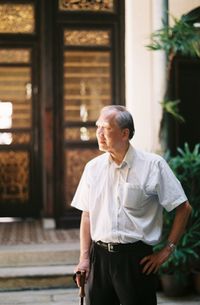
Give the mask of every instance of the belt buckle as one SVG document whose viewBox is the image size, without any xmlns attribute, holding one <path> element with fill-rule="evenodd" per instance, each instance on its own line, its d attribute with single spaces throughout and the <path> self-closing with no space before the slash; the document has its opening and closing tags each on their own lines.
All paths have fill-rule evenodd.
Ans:
<svg viewBox="0 0 200 305">
<path fill-rule="evenodd" d="M 114 245 L 112 243 L 108 243 L 108 251 L 111 252 L 116 252 L 114 249 Z"/>
</svg>

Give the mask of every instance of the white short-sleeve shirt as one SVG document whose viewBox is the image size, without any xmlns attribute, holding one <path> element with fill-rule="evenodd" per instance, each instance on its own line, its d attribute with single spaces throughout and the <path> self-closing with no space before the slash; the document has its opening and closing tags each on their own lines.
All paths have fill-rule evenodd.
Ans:
<svg viewBox="0 0 200 305">
<path fill-rule="evenodd" d="M 131 243 L 140 240 L 148 244 L 154 245 L 160 240 L 162 231 L 162 225 L 163 221 L 162 217 L 163 207 L 169 212 L 188 199 L 187 198 L 180 183 L 164 159 L 158 155 L 137 150 L 130 145 L 126 155 L 121 165 L 119 166 L 111 160 L 109 153 L 105 153 L 95 158 L 88 162 L 85 168 L 71 205 L 80 210 L 89 212 L 90 218 L 91 238 L 95 241 L 100 240 L 104 242 Z"/>
</svg>

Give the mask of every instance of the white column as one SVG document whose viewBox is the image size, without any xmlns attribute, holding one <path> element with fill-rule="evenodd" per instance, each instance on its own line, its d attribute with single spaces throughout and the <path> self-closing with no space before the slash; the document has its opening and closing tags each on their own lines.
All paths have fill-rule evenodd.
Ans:
<svg viewBox="0 0 200 305">
<path fill-rule="evenodd" d="M 150 151 L 160 151 L 159 139 L 158 135 L 159 131 L 161 115 L 161 107 L 159 103 L 162 100 L 164 92 L 165 74 L 165 59 L 163 55 L 156 52 L 150 51 L 145 47 L 150 41 L 150 35 L 155 29 L 161 27 L 161 23 L 163 11 L 163 0 L 153 0 L 149 1 L 143 0 L 126 0 L 126 13 L 125 17 L 126 23 L 125 49 L 126 65 L 126 105 L 132 114 L 134 119 L 136 131 L 133 141 L 133 146 Z"/>
<path fill-rule="evenodd" d="M 152 105 L 152 143 L 151 143 L 153 151 L 159 151 L 161 150 L 159 138 L 160 124 L 162 116 L 162 108 L 160 105 L 164 98 L 166 87 L 166 55 L 164 51 L 151 51 L 152 53 L 152 99 L 151 103 Z M 168 9 L 168 0 L 152 0 L 152 30 L 153 32 L 163 27 L 163 23 L 162 20 L 168 21 L 166 16 Z"/>
</svg>

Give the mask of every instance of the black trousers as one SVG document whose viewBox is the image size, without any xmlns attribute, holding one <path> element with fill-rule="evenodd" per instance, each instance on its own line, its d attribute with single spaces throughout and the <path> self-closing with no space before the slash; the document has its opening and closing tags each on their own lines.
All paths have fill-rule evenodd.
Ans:
<svg viewBox="0 0 200 305">
<path fill-rule="evenodd" d="M 146 275 L 142 273 L 142 267 L 139 263 L 143 257 L 152 253 L 152 247 L 139 241 L 131 246 L 117 252 L 110 252 L 95 243 L 92 244 L 91 255 L 91 271 L 86 286 L 86 305 L 157 305 L 156 294 L 156 278 L 154 274 Z"/>
</svg>

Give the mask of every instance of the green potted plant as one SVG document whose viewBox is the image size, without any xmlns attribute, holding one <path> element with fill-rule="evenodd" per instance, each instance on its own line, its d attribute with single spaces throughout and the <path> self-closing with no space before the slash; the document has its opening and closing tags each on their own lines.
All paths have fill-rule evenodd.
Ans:
<svg viewBox="0 0 200 305">
<path fill-rule="evenodd" d="M 192 221 L 200 217 L 200 143 L 195 145 L 193 150 L 190 149 L 188 143 L 184 143 L 184 149 L 178 148 L 177 149 L 178 154 L 174 157 L 168 160 L 170 166 L 180 181 L 192 205 L 193 209 L 192 216 Z"/>
<path fill-rule="evenodd" d="M 179 242 L 175 251 L 171 255 L 167 261 L 162 265 L 159 271 L 159 274 L 163 290 L 164 293 L 169 296 L 181 296 L 189 291 L 191 270 L 191 262 L 198 259 L 199 255 L 198 250 L 200 246 L 200 219 L 197 219 L 192 225 L 188 226 L 187 230 L 184 235 Z M 170 228 L 172 223 L 171 214 L 169 218 L 166 213 L 164 218 L 165 220 L 165 238 L 155 247 L 155 251 L 160 249 L 165 246 L 165 242 L 169 232 L 169 226 Z"/>
<path fill-rule="evenodd" d="M 193 209 L 191 218 L 190 222 L 191 226 L 200 219 L 200 144 L 196 144 L 192 151 L 186 142 L 183 149 L 178 148 L 178 155 L 169 161 L 171 167 L 181 182 L 186 193 L 192 205 Z M 195 259 L 190 263 L 190 267 L 192 271 L 194 282 L 194 286 L 197 292 L 200 294 L 200 249 L 199 245 L 196 249 L 199 257 Z"/>
<path fill-rule="evenodd" d="M 180 181 L 193 208 L 193 211 L 186 232 L 180 241 L 175 252 L 171 256 L 169 260 L 160 268 L 160 275 L 162 279 L 165 274 L 176 274 L 171 277 L 175 280 L 172 287 L 164 293 L 176 295 L 184 292 L 187 286 L 187 280 L 188 276 L 191 272 L 193 262 L 198 265 L 200 254 L 200 166 L 200 159 L 199 144 L 195 146 L 192 152 L 186 143 L 184 149 L 178 148 L 178 155 L 173 158 L 168 158 L 169 163 L 175 174 Z M 168 148 L 169 135 L 168 133 L 170 121 L 173 118 L 180 123 L 185 121 L 179 111 L 178 104 L 182 101 L 174 99 L 171 93 L 171 74 L 174 58 L 178 56 L 196 57 L 200 57 L 200 28 L 196 27 L 196 23 L 200 22 L 200 6 L 193 10 L 179 19 L 173 18 L 174 23 L 172 26 L 165 23 L 161 29 L 151 34 L 151 43 L 147 46 L 151 51 L 161 50 L 165 51 L 167 60 L 166 71 L 166 91 L 161 104 L 163 108 L 163 115 L 160 128 L 160 140 L 163 151 L 165 154 Z M 154 248 L 157 250 L 164 246 L 172 224 L 174 213 L 168 213 L 164 212 L 164 217 L 163 240 Z M 179 287 L 179 291 L 175 292 L 171 291 L 177 283 Z M 180 288 L 180 284 L 184 287 L 182 291 Z"/>
<path fill-rule="evenodd" d="M 198 265 L 200 261 L 200 144 L 197 144 L 191 152 L 190 148 L 186 142 L 183 149 L 178 148 L 178 154 L 174 157 L 171 158 L 169 154 L 166 154 L 166 158 L 170 166 L 181 183 L 192 206 L 193 210 L 185 233 L 179 242 L 175 251 L 171 255 L 169 259 L 160 267 L 160 277 L 165 294 L 176 296 L 187 292 L 189 278 L 195 265 Z M 164 246 L 172 224 L 174 216 L 174 212 L 169 213 L 164 211 L 163 241 L 160 242 L 155 248 L 155 250 L 159 250 Z"/>
</svg>

